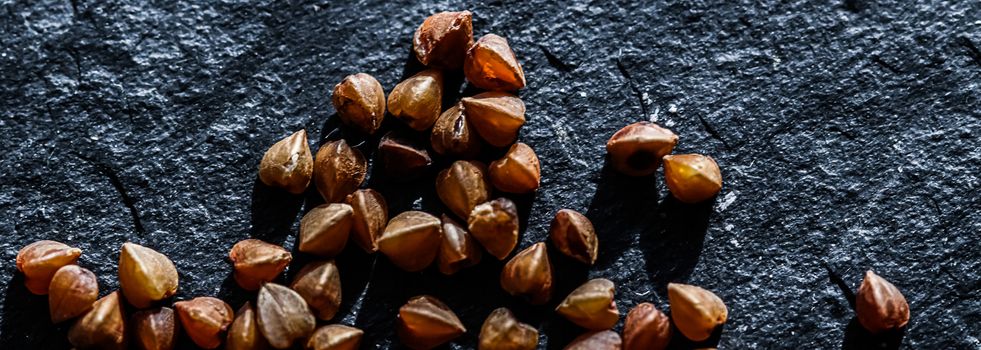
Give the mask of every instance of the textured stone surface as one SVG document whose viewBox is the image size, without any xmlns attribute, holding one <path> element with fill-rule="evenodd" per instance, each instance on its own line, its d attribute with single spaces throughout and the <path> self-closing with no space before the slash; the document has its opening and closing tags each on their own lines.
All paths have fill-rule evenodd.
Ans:
<svg viewBox="0 0 981 350">
<path fill-rule="evenodd" d="M 473 10 L 475 34 L 494 33 L 507 37 L 524 66 L 529 85 L 522 93 L 529 119 L 519 138 L 536 149 L 542 161 L 542 187 L 537 195 L 517 198 L 526 221 L 519 249 L 544 239 L 551 216 L 560 208 L 578 209 L 594 221 L 601 241 L 600 261 L 589 270 L 553 253 L 558 275 L 554 301 L 534 308 L 503 294 L 496 282 L 502 263 L 491 260 L 448 279 L 433 269 L 411 274 L 398 271 L 383 257 L 367 256 L 352 245 L 339 260 L 345 298 L 338 318 L 364 329 L 368 347 L 393 345 L 396 308 L 419 292 L 436 295 L 458 312 L 470 332 L 449 348 L 472 348 L 482 320 L 496 307 L 510 306 L 519 318 L 542 329 L 542 348 L 558 349 L 581 332 L 550 310 L 578 284 L 593 276 L 617 282 L 617 302 L 622 312 L 645 300 L 667 309 L 666 283 L 680 280 L 714 290 L 730 307 L 730 321 L 715 341 L 724 349 L 817 348 L 863 348 L 882 341 L 861 332 L 840 286 L 854 290 L 866 269 L 873 269 L 907 294 L 913 317 L 905 336 L 883 339 L 910 348 L 980 349 L 981 325 L 981 176 L 981 3 L 974 1 L 671 1 L 604 3 L 396 3 L 199 1 L 195 4 L 166 1 L 15 1 L 0 2 L 0 272 L 0 348 L 67 348 L 66 325 L 49 325 L 45 298 L 28 294 L 13 264 L 17 249 L 37 239 L 56 239 L 84 249 L 80 264 L 96 272 L 104 295 L 118 287 L 115 276 L 119 245 L 130 240 L 172 256 L 182 276 L 177 301 L 207 294 L 222 297 L 236 308 L 253 296 L 236 288 L 226 253 L 239 240 L 254 236 L 294 248 L 298 214 L 319 203 L 315 190 L 298 199 L 257 184 L 256 168 L 266 147 L 297 129 L 307 128 L 314 146 L 340 135 L 328 91 L 345 75 L 361 71 L 375 75 L 387 90 L 420 67 L 410 58 L 411 33 L 427 15 L 441 9 Z M 682 136 L 677 152 L 702 152 L 718 159 L 726 184 L 715 203 L 688 206 L 671 199 L 659 178 L 627 179 L 604 169 L 604 141 L 621 126 L 644 119 L 655 120 Z M 369 185 L 382 191 L 396 213 L 413 207 L 440 213 L 431 177 L 396 186 L 374 171 Z M 376 141 L 349 137 L 369 153 Z M 290 270 L 296 272 L 307 258 L 298 255 Z"/>
</svg>

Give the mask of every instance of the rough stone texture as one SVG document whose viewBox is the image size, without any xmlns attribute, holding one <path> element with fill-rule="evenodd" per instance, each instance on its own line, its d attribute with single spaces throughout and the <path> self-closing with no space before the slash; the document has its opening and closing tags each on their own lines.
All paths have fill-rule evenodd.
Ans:
<svg viewBox="0 0 981 350">
<path fill-rule="evenodd" d="M 268 145 L 300 128 L 308 129 L 314 146 L 340 135 L 328 92 L 345 75 L 361 71 L 375 75 L 387 90 L 419 68 L 410 53 L 412 31 L 428 14 L 445 9 L 471 9 L 477 35 L 493 32 L 507 37 L 524 66 L 529 86 L 521 92 L 529 117 L 519 139 L 536 149 L 542 161 L 543 186 L 537 195 L 517 198 L 527 219 L 519 248 L 545 239 L 549 219 L 560 207 L 581 210 L 594 221 L 602 243 L 599 262 L 588 269 L 553 253 L 558 285 L 552 303 L 533 308 L 504 294 L 496 283 L 502 263 L 490 260 L 448 279 L 432 268 L 420 274 L 399 272 L 385 258 L 365 255 L 352 245 L 339 260 L 345 299 L 338 319 L 366 330 L 366 347 L 394 347 L 394 316 L 399 305 L 420 292 L 436 295 L 457 311 L 470 331 L 449 348 L 473 348 L 481 322 L 494 307 L 510 306 L 520 319 L 540 327 L 542 348 L 559 349 L 582 331 L 550 311 L 566 294 L 589 277 L 606 277 L 617 283 L 617 304 L 623 313 L 644 300 L 667 310 L 666 283 L 679 280 L 715 290 L 730 307 L 730 321 L 712 341 L 724 349 L 895 347 L 981 349 L 981 176 L 981 3 L 974 1 L 702 1 L 507 3 L 439 4 L 260 1 L 12 1 L 0 2 L 0 252 L 4 264 L 0 270 L 0 348 L 67 348 L 66 325 L 50 326 L 45 298 L 29 295 L 13 265 L 17 249 L 37 239 L 56 239 L 84 249 L 80 264 L 96 272 L 104 295 L 118 287 L 115 276 L 119 245 L 128 240 L 153 247 L 173 258 L 182 276 L 177 301 L 203 295 L 221 296 L 236 308 L 253 296 L 235 287 L 226 253 L 235 242 L 253 236 L 294 248 L 298 214 L 319 203 L 315 190 L 299 199 L 257 184 L 256 167 Z M 618 176 L 604 167 L 604 142 L 618 127 L 644 119 L 655 120 L 682 136 L 677 152 L 699 152 L 715 156 L 724 171 L 725 187 L 715 203 L 690 206 L 672 200 L 658 177 L 635 179 Z M 847 298 L 869 268 L 895 283 L 909 299 L 913 318 L 904 336 L 870 337 L 857 326 Z M 374 172 L 369 183 L 388 197 L 394 213 L 411 208 L 442 212 L 429 177 L 398 186 Z M 349 137 L 369 153 L 378 138 Z M 299 256 L 289 270 L 295 272 L 307 258 Z"/>
</svg>

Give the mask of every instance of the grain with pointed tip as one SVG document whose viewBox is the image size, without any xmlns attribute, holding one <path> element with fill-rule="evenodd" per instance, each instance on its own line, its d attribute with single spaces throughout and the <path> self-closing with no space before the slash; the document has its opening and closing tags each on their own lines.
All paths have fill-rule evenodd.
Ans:
<svg viewBox="0 0 981 350">
<path fill-rule="evenodd" d="M 306 345 L 306 349 L 311 350 L 354 350 L 359 349 L 364 332 L 360 329 L 349 326 L 337 324 L 323 326 L 316 330 L 310 337 Z"/>
<path fill-rule="evenodd" d="M 312 209 L 301 218 L 298 246 L 299 251 L 323 257 L 333 257 L 338 255 L 345 247 L 350 235 L 354 219 L 354 211 L 350 205 L 339 203 L 331 203 L 318 206 Z"/>
<path fill-rule="evenodd" d="M 272 347 L 279 349 L 287 349 L 297 342 L 309 336 L 314 330 L 316 321 L 303 298 L 296 292 L 284 286 L 273 283 L 267 283 L 260 289 L 257 299 L 257 316 L 259 329 Z"/>
<path fill-rule="evenodd" d="M 91 309 L 93 304 L 98 298 L 99 290 L 97 278 L 92 272 L 77 265 L 67 265 L 60 268 L 54 275 L 51 280 L 48 297 L 49 307 L 49 314 L 53 323 L 59 323 L 84 314 Z"/>
<path fill-rule="evenodd" d="M 472 13 L 468 10 L 458 12 L 440 12 L 427 17 L 416 30 L 413 37 L 413 51 L 417 59 L 424 65 L 443 69 L 456 70 L 462 66 L 468 48 L 473 44 L 472 21 Z"/>
<path fill-rule="evenodd" d="M 714 293 L 698 286 L 676 283 L 668 283 L 668 289 L 671 317 L 674 324 L 681 334 L 692 341 L 702 341 L 708 339 L 717 327 L 725 323 L 727 319 L 728 309 L 721 299 Z"/>
<path fill-rule="evenodd" d="M 614 283 L 608 280 L 600 278 L 588 281 L 571 292 L 555 310 L 570 321 L 586 329 L 597 331 L 609 329 L 615 325 L 619 318 L 619 313 L 614 300 Z"/>
<path fill-rule="evenodd" d="M 561 253 L 585 264 L 590 265 L 594 264 L 598 256 L 598 237 L 590 220 L 582 214 L 576 211 L 569 209 L 562 209 L 557 212 L 550 225 L 549 232 L 550 239 L 554 245 Z"/>
<path fill-rule="evenodd" d="M 545 243 L 539 242 L 518 253 L 506 264 L 501 273 L 500 282 L 502 289 L 512 295 L 521 297 L 534 305 L 540 305 L 549 301 L 552 295 L 553 281 L 552 268 L 548 257 Z"/>
<path fill-rule="evenodd" d="M 909 306 L 906 299 L 898 289 L 893 284 L 869 270 L 865 275 L 856 295 L 855 308 L 859 323 L 866 329 L 873 333 L 880 333 L 885 331 L 903 328 L 909 322 L 910 314 Z"/>
<path fill-rule="evenodd" d="M 127 333 L 125 313 L 120 293 L 116 291 L 105 296 L 95 302 L 92 309 L 74 323 L 68 332 L 68 340 L 76 349 L 95 349 L 122 350 L 127 348 Z"/>
<path fill-rule="evenodd" d="M 300 130 L 277 142 L 266 151 L 259 165 L 259 178 L 265 185 L 282 188 L 293 194 L 299 194 L 304 192 L 310 183 L 313 172 L 313 158 L 308 143 L 307 135 L 305 130 Z"/>
<path fill-rule="evenodd" d="M 351 206 L 353 213 L 351 231 L 351 237 L 357 245 L 370 254 L 377 251 L 377 241 L 383 232 L 388 222 L 388 206 L 384 197 L 378 192 L 371 189 L 363 189 L 354 192 L 346 197 L 346 203 Z"/>
<path fill-rule="evenodd" d="M 539 335 L 538 330 L 527 324 L 520 322 L 508 308 L 498 308 L 493 311 L 485 320 L 480 330 L 478 348 L 480 350 L 533 350 L 537 348 Z"/>
<path fill-rule="evenodd" d="M 436 187 L 437 195 L 450 211 L 460 218 L 465 220 L 469 218 L 470 214 L 474 207 L 488 200 L 490 195 L 490 185 L 487 179 L 486 168 L 484 164 L 476 161 L 461 161 L 455 162 L 448 168 L 439 173 L 436 180 Z"/>
<path fill-rule="evenodd" d="M 481 204 L 475 207 L 468 219 L 468 227 L 470 232 L 490 254 L 500 260 L 504 260 L 513 250 L 517 246 L 519 230 L 519 219 L 516 206 L 511 200 L 502 197 Z"/>
<path fill-rule="evenodd" d="M 467 118 L 484 141 L 496 147 L 505 147 L 516 141 L 520 128 L 525 124 L 525 105 L 521 99 L 513 94 L 502 92 L 484 92 L 461 100 Z"/>
<path fill-rule="evenodd" d="M 485 90 L 494 91 L 513 91 L 523 88 L 526 84 L 525 76 L 522 68 L 506 39 L 495 34 L 486 34 L 475 42 L 468 50 L 464 63 L 464 73 L 468 81 L 474 85 Z"/>
<path fill-rule="evenodd" d="M 220 346 L 225 338 L 225 333 L 232 322 L 234 317 L 234 312 L 230 306 L 222 300 L 212 297 L 198 297 L 193 299 L 174 303 L 182 327 L 187 335 L 197 346 L 207 349 L 214 349 Z"/>
<path fill-rule="evenodd" d="M 39 295 L 48 294 L 48 288 L 55 273 L 63 266 L 75 264 L 82 252 L 81 250 L 56 241 L 42 240 L 32 243 L 22 248 L 18 253 L 16 259 L 16 268 L 25 275 L 25 285 L 31 293 Z"/>
<path fill-rule="evenodd" d="M 263 283 L 275 280 L 285 269 L 292 260 L 292 255 L 285 248 L 256 239 L 246 239 L 235 244 L 229 252 L 229 258 L 234 266 L 234 278 L 238 285 L 244 289 L 252 291 L 257 290 Z"/>
<path fill-rule="evenodd" d="M 153 303 L 173 296 L 178 289 L 179 277 L 175 266 L 169 258 L 153 249 L 132 243 L 124 243 L 121 249 L 118 267 L 118 276 L 121 290 L 129 303 L 138 308 L 147 308 Z"/>
<path fill-rule="evenodd" d="M 339 309 L 342 299 L 341 279 L 339 275 L 339 271 L 333 260 L 327 261 L 314 261 L 309 263 L 298 272 L 290 287 L 300 295 L 314 312 L 316 317 L 321 320 L 331 320 Z"/>
<path fill-rule="evenodd" d="M 350 194 L 359 188 L 367 176 L 367 162 L 363 154 L 358 149 L 350 147 L 345 139 L 325 143 L 318 151 L 315 158 L 313 180 L 320 194 L 327 203 L 340 203 Z"/>
<path fill-rule="evenodd" d="M 427 213 L 418 211 L 408 211 L 400 214 L 390 220 L 382 236 L 378 241 L 379 249 L 393 264 L 406 271 L 412 272 L 421 271 L 434 261 L 439 251 L 441 242 L 441 223 L 439 219 Z"/>
<path fill-rule="evenodd" d="M 177 317 L 173 309 L 166 307 L 162 307 L 153 309 L 138 311 L 132 315 L 130 320 L 131 332 L 134 336 L 132 340 L 134 344 L 138 349 L 147 350 L 171 350 L 175 348 L 180 327 L 176 319 Z"/>
<path fill-rule="evenodd" d="M 432 296 L 424 295 L 412 298 L 398 310 L 397 334 L 402 344 L 411 349 L 421 350 L 434 348 L 458 337 L 466 332 L 466 328 L 455 314 L 446 304 Z"/>
</svg>

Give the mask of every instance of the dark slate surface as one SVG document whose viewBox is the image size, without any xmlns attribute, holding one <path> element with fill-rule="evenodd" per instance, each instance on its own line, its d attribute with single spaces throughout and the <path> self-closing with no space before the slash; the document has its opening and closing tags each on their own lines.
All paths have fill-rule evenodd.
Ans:
<svg viewBox="0 0 981 350">
<path fill-rule="evenodd" d="M 819 348 L 862 348 L 881 343 L 909 348 L 981 349 L 981 176 L 981 3 L 974 1 L 766 1 L 691 1 L 603 3 L 393 3 L 200 1 L 191 4 L 166 1 L 14 1 L 0 3 L 0 251 L 3 263 L 0 273 L 0 349 L 66 348 L 65 327 L 48 324 L 46 298 L 29 295 L 13 265 L 17 249 L 37 239 L 56 239 L 84 249 L 80 264 L 97 273 L 103 294 L 114 289 L 118 245 L 129 240 L 156 248 L 174 259 L 182 276 L 178 299 L 217 294 L 236 307 L 252 296 L 236 289 L 225 256 L 234 242 L 252 236 L 294 247 L 297 215 L 319 202 L 312 190 L 303 200 L 257 184 L 256 167 L 267 146 L 297 129 L 307 128 L 313 146 L 340 135 L 329 97 L 331 87 L 347 74 L 363 71 L 375 75 L 388 90 L 418 67 L 409 54 L 412 31 L 428 14 L 445 9 L 472 9 L 476 33 L 507 36 L 524 66 L 530 85 L 520 93 L 527 105 L 529 121 L 520 135 L 542 157 L 543 184 L 538 195 L 517 198 L 527 219 L 519 247 L 544 239 L 551 215 L 561 207 L 581 210 L 596 223 L 602 246 L 599 262 L 589 270 L 557 255 L 557 294 L 550 306 L 530 307 L 505 295 L 496 284 L 501 262 L 489 261 L 449 279 L 432 269 L 414 274 L 398 271 L 387 261 L 349 249 L 340 259 L 345 298 L 339 320 L 366 329 L 365 348 L 394 348 L 393 320 L 397 307 L 413 294 L 431 293 L 448 302 L 471 331 L 449 348 L 473 348 L 482 319 L 494 308 L 506 305 L 542 331 L 542 348 L 559 349 L 581 331 L 550 312 L 559 299 L 589 277 L 606 277 L 617 283 L 617 304 L 623 313 L 644 300 L 667 309 L 666 283 L 679 280 L 715 290 L 729 305 L 730 320 L 716 341 L 722 349 Z M 604 142 L 616 130 L 629 122 L 653 119 L 682 135 L 678 152 L 703 152 L 718 159 L 726 182 L 716 202 L 684 206 L 671 198 L 658 177 L 629 180 L 604 168 Z M 857 328 L 845 290 L 855 290 L 864 270 L 872 268 L 906 293 L 913 317 L 906 333 L 874 339 Z M 408 185 L 393 185 L 374 172 L 370 185 L 387 195 L 395 212 L 417 207 L 439 213 L 430 176 Z M 369 152 L 375 141 L 347 135 Z"/>
</svg>

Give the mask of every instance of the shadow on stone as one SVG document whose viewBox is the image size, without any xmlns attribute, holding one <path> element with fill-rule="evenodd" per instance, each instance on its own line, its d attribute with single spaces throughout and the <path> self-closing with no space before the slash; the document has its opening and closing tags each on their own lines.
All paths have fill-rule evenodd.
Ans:
<svg viewBox="0 0 981 350">
<path fill-rule="evenodd" d="M 406 51 L 406 58 L 404 61 L 402 70 L 399 82 L 403 81 L 423 70 L 428 68 L 420 62 L 417 58 L 414 52 L 411 48 Z"/>
<path fill-rule="evenodd" d="M 439 272 L 435 264 L 420 272 L 406 272 L 396 268 L 384 255 L 379 255 L 369 278 L 354 318 L 354 325 L 365 330 L 365 339 L 363 343 L 364 348 L 387 347 L 400 348 L 395 331 L 399 308 L 411 298 L 420 295 L 431 295 L 446 303 L 461 320 L 469 332 L 452 342 L 465 348 L 476 348 L 477 337 L 484 319 L 493 310 L 499 307 L 508 307 L 517 312 L 524 322 L 534 325 L 543 317 L 549 316 L 548 307 L 528 307 L 526 303 L 505 293 L 499 286 L 499 275 L 503 263 L 486 254 L 479 265 L 464 269 L 451 276 L 446 276 Z"/>
<path fill-rule="evenodd" d="M 658 214 L 658 206 L 659 194 L 654 176 L 638 177 L 630 177 L 617 173 L 607 162 L 602 169 L 595 193 L 584 215 L 594 223 L 603 223 L 594 226 L 600 243 L 600 252 L 624 252 L 633 242 L 636 235 L 640 235 L 642 241 L 652 233 L 660 231 L 661 220 Z M 600 254 L 596 263 L 599 268 L 608 266 L 616 261 L 617 256 L 613 254 Z"/>
<path fill-rule="evenodd" d="M 562 349 L 576 337 L 587 331 L 569 321 L 554 311 L 557 306 L 575 289 L 588 280 L 588 272 L 591 267 L 566 256 L 558 251 L 548 239 L 548 250 L 549 260 L 553 270 L 553 291 L 552 300 L 540 311 L 546 316 L 542 318 L 542 322 L 539 326 L 543 335 L 547 337 L 548 341 L 547 349 Z"/>
<path fill-rule="evenodd" d="M 893 349 L 899 349 L 906 332 L 906 327 L 878 334 L 874 334 L 863 328 L 856 317 L 853 317 L 847 325 L 845 329 L 843 342 L 841 347 L 843 350 L 876 349 L 890 350 Z"/>
<path fill-rule="evenodd" d="M 466 83 L 464 75 L 459 71 L 444 72 L 442 104 L 442 110 L 444 111 L 450 108 L 457 103 L 464 97 L 471 96 L 479 92 L 479 91 L 470 88 L 470 84 Z"/>
<path fill-rule="evenodd" d="M 342 301 L 334 320 L 330 322 L 338 322 L 345 315 L 351 314 L 352 307 L 360 301 L 360 296 L 365 290 L 371 276 L 372 270 L 377 263 L 376 260 L 381 259 L 380 254 L 370 255 L 365 252 L 356 244 L 350 239 L 347 245 L 340 255 L 334 259 L 341 279 L 341 289 Z M 293 271 L 299 271 L 299 267 Z"/>
<path fill-rule="evenodd" d="M 219 291 L 216 297 L 226 302 L 232 309 L 237 311 L 246 301 L 250 301 L 254 305 L 257 292 L 245 290 L 238 286 L 238 285 L 234 278 L 233 266 L 229 266 L 227 275 L 222 281 Z M 273 281 L 273 282 L 282 284 L 284 282 L 280 279 Z"/>
<path fill-rule="evenodd" d="M 689 339 L 679 332 L 677 328 L 672 326 L 672 336 L 667 348 L 669 350 L 683 350 L 709 348 L 717 348 L 721 338 L 725 325 L 723 324 L 715 329 L 709 337 L 708 339 L 696 342 Z"/>
<path fill-rule="evenodd" d="M 373 152 L 378 140 L 387 130 L 391 128 L 390 117 L 387 116 L 378 130 L 372 135 L 367 134 L 353 127 L 348 126 L 341 122 L 339 115 L 336 112 L 327 117 L 321 129 L 320 137 L 316 141 L 317 149 L 311 149 L 315 156 L 318 149 L 328 142 L 343 139 L 353 148 L 357 148 L 365 154 L 366 158 L 370 158 L 371 153 Z"/>
<path fill-rule="evenodd" d="M 833 270 L 829 264 L 822 260 L 819 260 L 819 262 L 826 270 L 828 272 L 829 280 L 838 287 L 844 297 L 848 302 L 850 306 L 854 311 L 855 307 L 855 295 L 851 289 L 841 276 Z"/>
<path fill-rule="evenodd" d="M 24 285 L 24 276 L 16 271 L 6 285 L 4 302 L 0 324 L 0 343 L 4 349 L 67 349 L 71 347 L 67 340 L 67 331 L 75 320 L 69 320 L 57 325 L 51 323 L 49 316 L 47 297 L 30 293 Z"/>
<path fill-rule="evenodd" d="M 659 219 L 655 226 L 641 233 L 640 240 L 640 247 L 644 253 L 647 266 L 647 270 L 651 280 L 662 295 L 666 295 L 667 283 L 686 280 L 698 262 L 703 246 L 709 218 L 715 200 L 694 204 L 688 204 L 680 202 L 670 195 L 659 204 L 656 215 Z"/>
<path fill-rule="evenodd" d="M 590 331 L 588 331 L 576 325 L 555 313 L 553 309 L 548 311 L 556 315 L 549 320 L 542 328 L 543 332 L 547 337 L 548 344 L 546 349 L 551 350 L 562 350 L 577 337 Z"/>
<path fill-rule="evenodd" d="M 528 223 L 532 215 L 532 209 L 537 195 L 537 191 L 524 194 L 515 194 L 498 191 L 491 197 L 494 198 L 505 197 L 513 201 L 517 209 L 519 222 L 519 243 L 512 255 L 523 249 L 528 247 L 522 247 L 521 243 L 526 237 L 528 229 Z M 547 239 L 547 233 L 539 233 L 545 235 L 543 239 Z M 552 250 L 550 246 L 548 250 Z"/>
<path fill-rule="evenodd" d="M 282 246 L 291 233 L 291 229 L 304 202 L 304 196 L 292 194 L 284 190 L 266 185 L 257 176 L 253 188 L 251 210 L 252 229 L 251 237 Z"/>
</svg>

